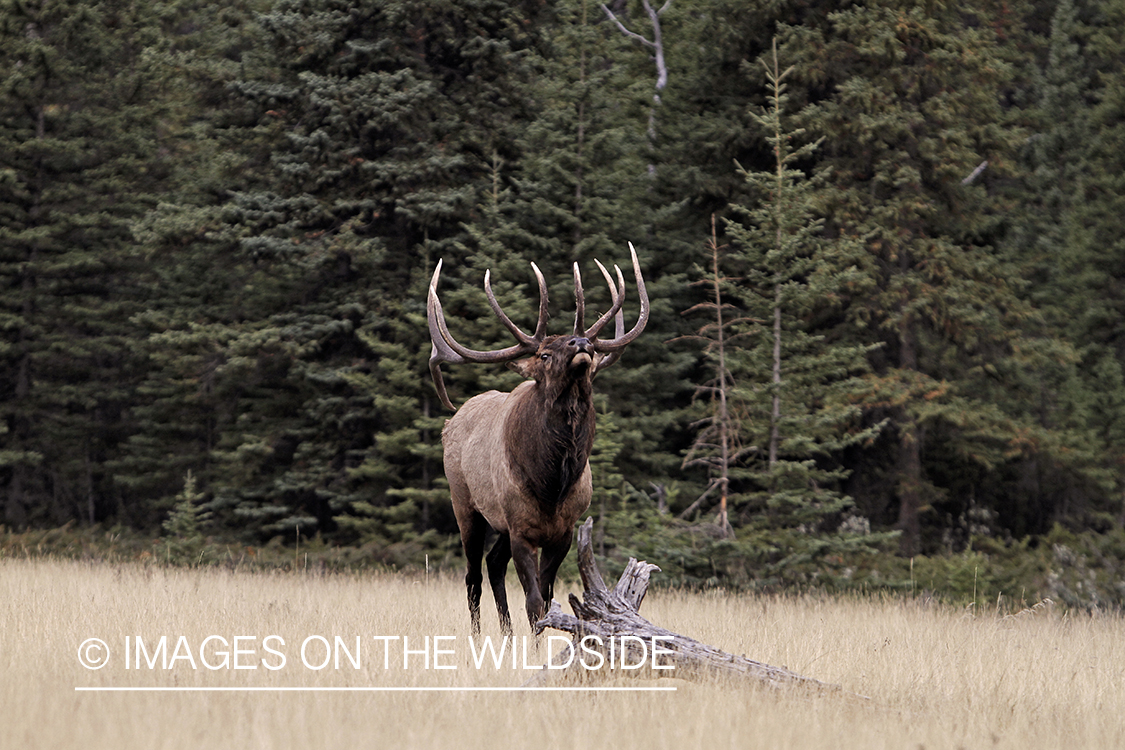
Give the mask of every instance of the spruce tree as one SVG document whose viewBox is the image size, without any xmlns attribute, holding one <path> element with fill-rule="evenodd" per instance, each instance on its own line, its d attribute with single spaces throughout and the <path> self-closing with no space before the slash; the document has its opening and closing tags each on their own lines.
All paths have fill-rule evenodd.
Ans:
<svg viewBox="0 0 1125 750">
<path fill-rule="evenodd" d="M 643 137 L 631 121 L 632 102 L 639 94 L 623 66 L 614 63 L 623 43 L 605 21 L 593 0 L 572 0 L 560 3 L 533 60 L 535 73 L 528 83 L 530 96 L 537 102 L 535 116 L 518 140 L 522 152 L 516 177 L 517 197 L 522 206 L 521 222 L 542 244 L 538 250 L 555 256 L 557 267 L 544 266 L 544 270 L 568 274 L 571 261 L 588 263 L 597 256 L 605 262 L 620 255 L 625 241 L 636 239 L 638 224 L 635 213 L 644 187 Z"/>
<path fill-rule="evenodd" d="M 640 58 L 593 0 L 571 0 L 558 4 L 555 16 L 533 58 L 535 65 L 528 96 L 537 103 L 535 117 L 519 140 L 522 157 L 513 165 L 512 218 L 526 233 L 524 257 L 540 264 L 550 284 L 555 309 L 572 310 L 571 264 L 578 261 L 586 283 L 588 317 L 610 306 L 609 290 L 594 269 L 593 259 L 625 265 L 628 241 L 636 244 L 653 307 L 647 331 L 626 350 L 620 363 L 599 374 L 595 390 L 606 395 L 621 432 L 616 468 L 632 481 L 668 486 L 679 469 L 679 445 L 669 445 L 668 434 L 679 435 L 689 418 L 684 411 L 692 389 L 684 374 L 695 360 L 690 354 L 669 352 L 663 342 L 684 330 L 679 314 L 688 260 L 652 229 L 653 203 L 664 199 L 653 194 L 646 168 L 646 128 L 652 89 L 647 65 L 644 79 L 631 75 Z M 636 315 L 636 289 L 627 278 L 625 318 Z"/>
<path fill-rule="evenodd" d="M 864 424 L 861 402 L 869 388 L 867 356 L 876 348 L 832 339 L 826 322 L 838 314 L 840 297 L 856 278 L 851 241 L 822 238 L 823 221 L 816 216 L 817 200 L 824 187 L 824 175 L 808 178 L 802 169 L 824 141 L 800 142 L 805 131 L 787 126 L 787 78 L 794 69 L 781 70 L 776 47 L 764 63 L 769 84 L 768 107 L 761 113 L 751 112 L 775 155 L 772 171 L 743 171 L 758 204 L 735 209 L 741 220 L 727 226 L 747 273 L 740 285 L 745 329 L 731 355 L 735 386 L 731 394 L 740 429 L 739 444 L 754 447 L 745 456 L 750 469 L 741 493 L 743 521 L 775 535 L 769 545 L 785 552 L 784 560 L 822 556 L 854 543 L 850 537 L 834 534 L 854 504 L 840 489 L 849 473 L 841 462 L 847 448 L 872 442 L 883 425 Z M 765 569 L 779 571 L 786 564 L 770 559 Z M 776 538 L 782 530 L 789 530 L 787 543 Z"/>
<path fill-rule="evenodd" d="M 163 556 L 165 561 L 177 564 L 197 565 L 202 563 L 208 550 L 208 544 L 203 534 L 203 526 L 210 518 L 211 514 L 201 506 L 205 496 L 196 490 L 196 479 L 190 470 L 185 473 L 183 490 L 175 499 L 175 504 L 162 526 L 165 539 L 163 543 Z"/>
<path fill-rule="evenodd" d="M 429 273 L 440 256 L 449 268 L 464 268 L 463 242 L 488 183 L 492 156 L 512 153 L 511 126 L 526 110 L 514 81 L 523 75 L 522 49 L 529 45 L 525 9 L 469 0 L 440 7 L 373 0 L 345 8 L 323 0 L 280 2 L 260 18 L 264 39 L 250 74 L 233 85 L 257 116 L 253 126 L 244 129 L 247 145 L 269 156 L 260 166 L 266 175 L 237 192 L 221 213 L 236 253 L 283 293 L 237 325 L 237 336 L 226 345 L 225 379 L 236 411 L 212 454 L 217 461 L 213 504 L 229 522 L 268 536 L 300 526 L 302 533 L 330 530 L 354 510 L 367 517 L 360 502 L 379 508 L 412 502 L 415 527 L 430 523 L 439 417 L 427 378 L 424 309 Z"/>
<path fill-rule="evenodd" d="M 4 2 L 0 8 L 0 274 L 4 339 L 0 385 L 0 421 L 6 426 L 0 438 L 0 486 L 4 487 L 3 519 L 10 524 L 55 523 L 76 519 L 91 523 L 113 516 L 130 523 L 148 520 L 142 510 L 126 505 L 106 468 L 132 430 L 128 411 L 141 367 L 129 344 L 134 330 L 129 318 L 144 306 L 139 293 L 147 259 L 131 250 L 130 222 L 147 209 L 165 188 L 166 169 L 161 158 L 159 121 L 164 112 L 162 55 L 168 50 L 159 28 L 161 8 L 134 2 L 91 3 L 69 0 L 51 3 Z"/>
<path fill-rule="evenodd" d="M 1092 452 L 1105 472 L 1100 493 L 1087 491 L 1093 502 L 1078 504 L 1075 515 L 1088 514 L 1083 520 L 1100 529 L 1123 524 L 1122 490 L 1125 486 L 1121 437 L 1125 434 L 1125 391 L 1121 390 L 1125 365 L 1125 331 L 1121 324 L 1125 303 L 1119 280 L 1125 275 L 1125 242 L 1119 226 L 1125 207 L 1125 157 L 1121 156 L 1125 135 L 1125 96 L 1122 88 L 1125 83 L 1125 3 L 1115 0 L 1093 4 L 1075 3 L 1073 20 L 1064 13 L 1065 3 L 1057 11 L 1058 24 L 1052 24 L 1052 42 L 1063 48 L 1059 56 L 1064 66 L 1078 67 L 1072 56 L 1079 56 L 1082 64 L 1080 81 L 1091 85 L 1076 92 L 1066 119 L 1081 126 L 1072 136 L 1088 138 L 1088 149 L 1078 157 L 1068 148 L 1068 157 L 1080 163 L 1070 166 L 1071 216 L 1066 225 L 1072 239 L 1068 254 L 1079 256 L 1066 265 L 1072 276 L 1064 287 L 1070 294 L 1067 309 L 1073 311 L 1065 334 L 1079 349 L 1088 428 L 1093 437 Z M 1068 71 L 1065 67 L 1056 78 L 1063 78 Z"/>
<path fill-rule="evenodd" d="M 990 392 L 989 398 L 1043 431 L 1052 450 L 1025 456 L 1006 474 L 1020 497 L 1010 504 L 1026 510 L 1004 516 L 1014 533 L 1041 532 L 1063 515 L 1055 510 L 1070 506 L 1067 515 L 1075 517 L 1104 506 L 1104 493 L 1115 493 L 1103 458 L 1114 449 L 1099 439 L 1096 425 L 1120 422 L 1120 412 L 1107 406 L 1122 399 L 1112 372 L 1112 360 L 1103 360 L 1104 351 L 1094 341 L 1104 329 L 1106 296 L 1096 291 L 1104 278 L 1105 260 L 1090 236 L 1091 223 L 1083 215 L 1096 194 L 1088 189 L 1091 174 L 1097 171 L 1090 152 L 1095 139 L 1091 105 L 1096 93 L 1093 57 L 1083 53 L 1091 30 L 1082 20 L 1076 3 L 1066 0 L 1054 6 L 1046 36 L 1040 41 L 1042 66 L 1032 66 L 1027 88 L 1028 106 L 1021 111 L 1028 130 L 1017 165 L 1022 168 L 1008 190 L 1017 202 L 1001 245 L 1025 283 L 1019 290 L 1040 312 L 1024 324 L 1024 346 L 1054 355 L 1014 375 L 1015 388 Z M 1066 452 L 1066 462 L 1049 454 Z"/>
<path fill-rule="evenodd" d="M 224 349 L 236 336 L 238 326 L 252 311 L 259 312 L 286 306 L 292 279 L 275 279 L 238 249 L 238 238 L 223 219 L 232 188 L 247 186 L 262 177 L 256 145 L 241 136 L 248 108 L 227 87 L 253 67 L 254 58 L 245 54 L 255 44 L 254 10 L 266 4 L 261 0 L 227 3 L 221 8 L 176 4 L 163 22 L 168 49 L 162 59 L 160 89 L 166 107 L 161 122 L 161 150 L 168 164 L 168 190 L 155 205 L 132 222 L 132 242 L 147 263 L 147 273 L 137 286 L 145 307 L 131 318 L 135 328 L 132 350 L 143 360 L 143 375 L 137 384 L 129 408 L 136 425 L 118 457 L 107 463 L 126 503 L 147 508 L 150 515 L 163 513 L 180 487 L 184 473 L 190 470 L 202 492 L 210 488 L 213 468 L 211 454 L 236 407 L 221 375 L 226 359 Z"/>
<path fill-rule="evenodd" d="M 852 484 L 864 489 L 865 514 L 878 522 L 897 521 L 903 555 L 933 548 L 938 540 L 922 531 L 973 503 L 992 472 L 1029 448 L 1023 437 L 1028 425 L 987 397 L 997 378 L 1002 383 L 1032 360 L 1052 354 L 1021 346 L 1021 326 L 1033 312 L 1018 297 L 993 245 L 998 229 L 990 184 L 1001 175 L 1019 136 L 1001 114 L 999 93 L 1010 75 L 995 39 L 996 20 L 988 8 L 970 11 L 927 3 L 888 1 L 829 13 L 825 28 L 788 28 L 785 49 L 798 63 L 808 94 L 826 93 L 810 107 L 805 121 L 813 132 L 828 136 L 820 163 L 831 170 L 824 203 L 826 231 L 863 249 L 855 258 L 860 275 L 847 291 L 847 322 L 860 341 L 885 344 L 872 359 L 876 375 L 870 404 L 890 420 L 886 441 L 879 445 L 883 458 L 864 466 L 862 454 L 853 456 L 860 467 Z M 898 509 L 882 505 L 881 497 L 894 497 Z"/>
</svg>

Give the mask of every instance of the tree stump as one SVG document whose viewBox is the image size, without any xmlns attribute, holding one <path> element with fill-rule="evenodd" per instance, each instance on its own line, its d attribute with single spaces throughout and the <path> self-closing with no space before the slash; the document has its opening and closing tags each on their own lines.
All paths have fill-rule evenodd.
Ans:
<svg viewBox="0 0 1125 750">
<path fill-rule="evenodd" d="M 549 628 L 572 634 L 571 651 L 556 655 L 553 664 L 547 665 L 529 681 L 529 685 L 542 684 L 554 678 L 582 673 L 589 678 L 606 671 L 581 664 L 574 658 L 577 653 L 591 654 L 595 648 L 604 656 L 617 645 L 619 662 L 638 664 L 639 644 L 651 644 L 660 649 L 658 658 L 647 652 L 639 657 L 653 662 L 644 668 L 621 670 L 626 674 L 699 680 L 727 677 L 753 681 L 770 686 L 801 686 L 819 689 L 838 690 L 836 686 L 724 651 L 652 624 L 637 613 L 647 591 L 651 573 L 660 569 L 656 565 L 631 559 L 613 589 L 608 589 L 596 564 L 591 541 L 593 519 L 588 519 L 578 531 L 578 565 L 584 589 L 582 602 L 573 594 L 568 598 L 575 615 L 565 614 L 558 602 L 552 601 L 548 612 L 535 626 L 537 636 Z M 557 665 L 564 663 L 564 655 L 571 663 L 564 670 Z"/>
</svg>

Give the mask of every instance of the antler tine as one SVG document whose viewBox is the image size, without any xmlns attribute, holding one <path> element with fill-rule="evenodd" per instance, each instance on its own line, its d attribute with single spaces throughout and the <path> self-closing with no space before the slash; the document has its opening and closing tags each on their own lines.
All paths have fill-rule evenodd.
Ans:
<svg viewBox="0 0 1125 750">
<path fill-rule="evenodd" d="M 622 335 L 619 328 L 617 337 L 611 340 L 594 340 L 594 346 L 595 350 L 602 353 L 609 353 L 618 351 L 622 349 L 638 337 L 647 324 L 649 316 L 649 299 L 635 249 L 630 241 L 629 245 L 632 263 L 640 301 L 640 310 L 638 319 L 632 330 Z M 621 300 L 623 300 L 624 293 L 622 288 Z"/>
<path fill-rule="evenodd" d="M 625 287 L 623 275 L 619 267 L 615 265 L 615 269 L 617 273 L 619 286 L 613 282 L 612 278 L 601 263 L 595 260 L 611 290 L 614 306 L 612 310 L 604 316 L 607 321 L 609 316 L 612 312 L 615 323 L 615 338 L 620 338 L 625 334 L 624 317 L 619 300 L 623 301 Z M 623 348 L 603 356 L 596 367 L 595 374 L 615 363 L 620 358 Z M 600 320 L 595 327 L 599 330 L 604 321 Z"/>
<path fill-rule="evenodd" d="M 440 366 L 442 361 L 454 361 L 442 355 L 435 340 L 432 347 L 431 356 L 429 362 L 429 367 L 434 384 L 440 400 L 445 407 L 452 411 L 456 411 L 456 407 L 451 403 L 446 390 Z"/>
<path fill-rule="evenodd" d="M 533 338 L 538 346 L 546 336 L 547 325 L 549 318 L 547 286 L 544 277 L 537 265 L 533 262 L 530 264 L 537 279 L 540 295 L 540 303 L 536 329 Z"/>
<path fill-rule="evenodd" d="M 506 362 L 536 351 L 546 326 L 546 285 L 541 273 L 533 266 L 539 281 L 541 297 L 540 302 L 540 318 L 535 336 L 528 336 L 518 329 L 503 313 L 491 292 L 486 275 L 486 293 L 494 311 L 519 340 L 517 345 L 494 351 L 480 351 L 467 348 L 455 341 L 448 329 L 437 290 L 442 264 L 439 260 L 429 286 L 427 305 L 428 326 L 431 334 L 432 348 L 430 363 L 430 371 L 440 398 L 447 408 L 454 409 L 447 395 L 440 369 L 441 362 L 461 363 L 465 362 L 486 363 Z"/>
<path fill-rule="evenodd" d="M 539 313 L 535 333 L 529 336 L 513 323 L 500 307 L 492 291 L 490 284 L 490 270 L 486 270 L 484 285 L 486 296 L 492 309 L 501 321 L 516 338 L 525 345 L 537 348 L 545 336 L 547 323 L 549 318 L 547 289 L 545 280 L 539 268 L 532 261 L 531 266 L 536 277 L 540 294 Z"/>
<path fill-rule="evenodd" d="M 595 375 L 602 370 L 610 366 L 619 360 L 624 349 L 621 348 L 607 354 L 600 360 L 595 371 Z M 625 332 L 624 321 L 624 313 L 619 311 L 615 316 L 615 338 L 619 339 L 624 336 Z M 624 286 L 622 278 L 622 291 Z"/>
<path fill-rule="evenodd" d="M 517 326 L 512 322 L 499 305 L 491 288 L 490 281 L 490 270 L 486 270 L 484 281 L 484 289 L 488 301 L 492 310 L 518 341 L 526 345 L 538 345 L 538 341 L 533 337 L 525 333 Z"/>
<path fill-rule="evenodd" d="M 429 286 L 427 304 L 427 315 L 432 345 L 429 367 L 434 384 L 440 399 L 444 406 L 452 411 L 456 410 L 449 399 L 440 368 L 442 362 L 460 363 L 465 360 L 446 344 L 436 320 L 442 316 L 440 304 L 436 292 L 436 286 L 441 273 L 442 260 L 439 259 Z"/>
<path fill-rule="evenodd" d="M 623 275 L 619 267 L 615 266 L 617 272 L 618 280 L 616 284 L 606 269 L 599 261 L 595 260 L 611 291 L 611 308 L 596 321 L 585 333 L 586 338 L 594 340 L 600 331 L 610 319 L 621 315 L 621 311 L 624 300 L 624 293 L 625 289 Z"/>
<path fill-rule="evenodd" d="M 575 287 L 576 308 L 573 335 L 576 336 L 582 335 L 584 327 L 585 306 L 584 301 L 584 293 L 579 266 L 577 262 L 573 263 L 573 271 Z"/>
</svg>

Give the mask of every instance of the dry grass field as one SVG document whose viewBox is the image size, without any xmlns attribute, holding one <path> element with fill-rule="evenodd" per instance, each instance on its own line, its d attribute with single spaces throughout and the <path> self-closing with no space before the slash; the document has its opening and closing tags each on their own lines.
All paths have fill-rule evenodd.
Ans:
<svg viewBox="0 0 1125 750">
<path fill-rule="evenodd" d="M 1011 617 L 891 601 L 779 598 L 652 591 L 641 610 L 651 621 L 714 645 L 841 686 L 856 696 L 675 680 L 643 681 L 639 685 L 675 687 L 675 692 L 486 692 L 478 689 L 519 686 L 529 674 L 509 664 L 475 666 L 468 644 L 463 584 L 452 578 L 249 573 L 0 558 L 0 705 L 4 708 L 0 746 L 18 748 L 457 748 L 538 747 L 719 748 L 1125 748 L 1125 623 L 1120 617 L 1063 616 L 1046 605 Z M 91 637 L 105 641 L 110 655 L 104 667 L 92 671 L 79 664 L 80 645 Z M 360 647 L 358 669 L 341 652 L 341 664 L 318 668 L 329 652 L 315 636 Z M 358 688 L 474 688 L 439 691 L 244 691 L 273 687 Z M 238 688 L 230 691 L 84 692 L 75 687 Z M 486 592 L 482 620 L 497 635 L 491 596 Z M 608 676 L 599 685 L 635 688 L 639 681 Z M 415 650 L 403 670 L 401 637 Z M 87 645 L 83 657 L 98 661 L 106 654 Z M 138 635 L 146 647 L 137 670 L 135 647 Z M 155 653 L 161 636 L 167 636 L 165 652 Z M 431 637 L 431 652 L 422 654 L 425 636 Z M 125 638 L 133 651 L 126 669 Z M 514 578 L 508 592 L 517 601 Z"/>
</svg>

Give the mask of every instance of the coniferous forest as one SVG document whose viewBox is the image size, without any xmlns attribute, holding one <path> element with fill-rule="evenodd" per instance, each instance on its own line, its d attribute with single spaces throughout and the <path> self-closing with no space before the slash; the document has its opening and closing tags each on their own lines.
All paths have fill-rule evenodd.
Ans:
<svg viewBox="0 0 1125 750">
<path fill-rule="evenodd" d="M 476 349 L 512 343 L 481 290 L 486 269 L 503 308 L 525 328 L 536 318 L 535 261 L 549 282 L 554 333 L 575 309 L 571 264 L 582 266 L 590 311 L 611 304 L 593 261 L 628 266 L 627 241 L 637 245 L 653 306 L 647 330 L 598 381 L 593 505 L 599 552 L 612 560 L 634 555 L 659 563 L 672 583 L 758 587 L 902 588 L 1050 597 L 1088 608 L 1125 603 L 1125 2 L 1121 0 L 844 1 L 616 0 L 440 0 L 0 0 L 0 520 L 10 541 L 60 527 L 161 540 L 163 554 L 200 562 L 271 545 L 380 565 L 458 564 L 459 544 L 441 465 L 442 406 L 429 379 L 425 291 L 440 258 L 442 302 L 455 337 Z M 445 366 L 452 401 L 519 382 L 502 366 Z M 637 293 L 630 279 L 624 310 L 635 321 Z"/>
</svg>

